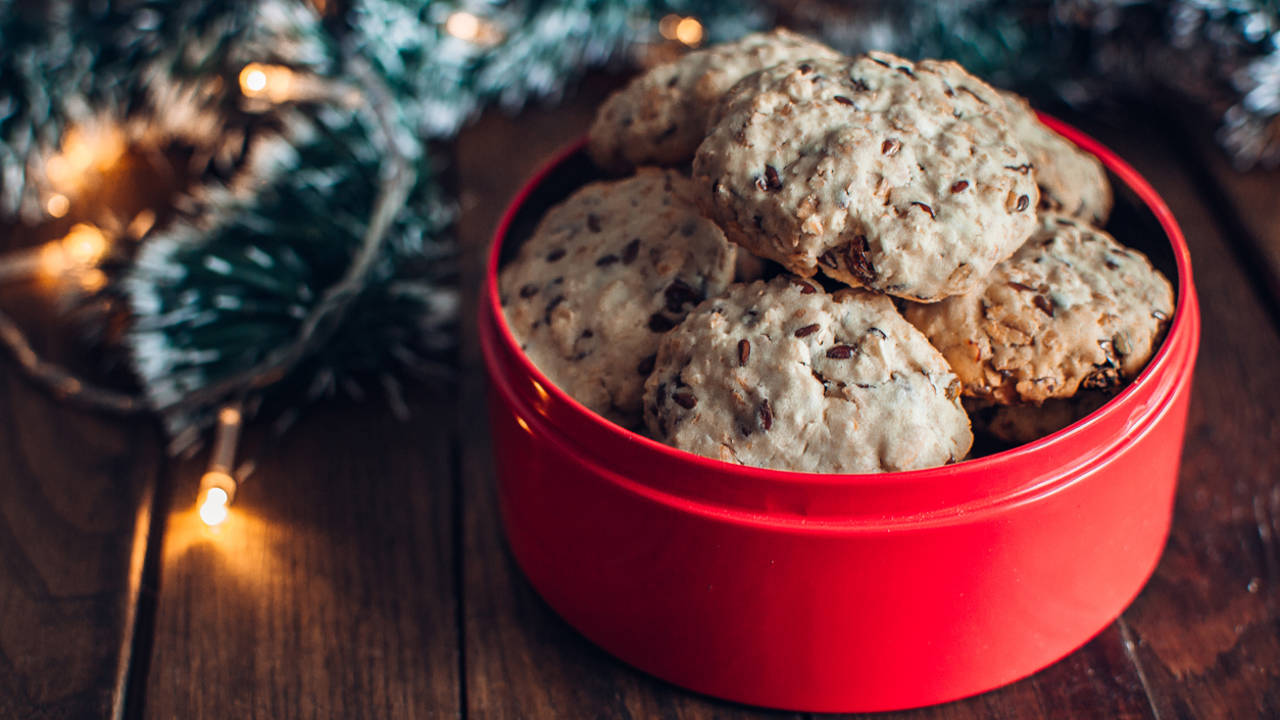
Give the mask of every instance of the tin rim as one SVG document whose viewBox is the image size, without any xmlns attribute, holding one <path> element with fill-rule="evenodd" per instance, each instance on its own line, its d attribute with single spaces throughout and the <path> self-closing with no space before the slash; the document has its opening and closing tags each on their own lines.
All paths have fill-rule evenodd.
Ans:
<svg viewBox="0 0 1280 720">
<path fill-rule="evenodd" d="M 1055 472 L 1038 475 L 1034 482 L 973 489 L 967 502 L 945 503 L 907 514 L 912 523 L 939 521 L 1001 506 L 1013 507 L 1051 493 L 1144 433 L 1164 414 L 1178 387 L 1190 381 L 1199 335 L 1199 316 L 1189 253 L 1182 230 L 1164 200 L 1132 166 L 1092 137 L 1059 120 L 1041 113 L 1040 120 L 1094 156 L 1130 190 L 1156 218 L 1170 246 L 1176 266 L 1177 295 L 1174 313 L 1162 345 L 1140 374 L 1102 407 L 1062 429 L 1030 443 L 950 465 L 900 472 L 860 474 L 832 474 L 777 470 L 737 465 L 673 448 L 615 424 L 579 403 L 548 379 L 519 348 L 507 324 L 498 299 L 498 274 L 502 246 L 520 209 L 555 170 L 585 147 L 585 137 L 571 144 L 545 163 L 511 200 L 495 231 L 488 256 L 480 313 L 482 350 L 490 377 L 510 402 L 518 404 L 543 437 L 552 436 L 595 468 L 659 501 L 677 504 L 693 512 L 740 513 L 749 520 L 788 514 L 752 510 L 711 494 L 681 491 L 621 474 L 597 453 L 570 441 L 556 419 L 527 405 L 501 370 L 500 352 L 530 381 L 538 395 L 584 429 L 632 452 L 653 454 L 692 473 L 731 474 L 759 485 L 786 488 L 815 488 L 856 493 L 861 489 L 887 490 L 964 482 L 1015 474 L 1044 455 L 1057 454 L 1066 459 Z M 1072 445 L 1102 421 L 1133 411 L 1125 430 L 1101 444 Z M 805 527 L 814 528 L 828 521 L 821 518 L 803 517 Z M 847 524 L 848 514 L 836 513 L 829 522 L 839 525 Z M 879 516 L 878 521 L 894 523 L 909 519 Z M 1136 403 L 1139 395 L 1150 396 L 1155 402 Z"/>
</svg>

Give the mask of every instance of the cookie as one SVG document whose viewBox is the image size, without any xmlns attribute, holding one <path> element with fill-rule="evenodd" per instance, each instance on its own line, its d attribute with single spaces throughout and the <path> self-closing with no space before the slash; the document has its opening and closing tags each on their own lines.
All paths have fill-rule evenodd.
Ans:
<svg viewBox="0 0 1280 720">
<path fill-rule="evenodd" d="M 1039 196 L 1029 158 L 1016 141 L 997 92 L 952 62 L 922 61 L 915 63 L 884 53 L 872 53 L 852 59 L 785 63 L 743 79 L 726 96 L 717 112 L 718 120 L 696 152 L 693 167 L 699 203 L 733 241 L 808 278 L 819 270 L 845 283 L 916 300 L 934 301 L 975 288 L 991 268 L 1014 252 L 1034 229 Z"/>
<path fill-rule="evenodd" d="M 1039 405 L 1032 403 L 1020 403 L 1012 405 L 1001 405 L 972 398 L 963 398 L 963 403 L 970 416 L 975 432 L 984 433 L 1011 445 L 1026 444 L 1047 436 L 1064 428 L 1100 408 L 1114 396 L 1115 392 L 1101 391 L 1082 391 L 1069 398 L 1052 398 Z"/>
<path fill-rule="evenodd" d="M 683 319 L 688 310 L 706 297 L 717 295 L 732 282 L 737 251 L 714 224 L 699 214 L 691 198 L 690 181 L 675 171 L 645 168 L 629 179 L 589 184 L 549 211 L 516 257 L 500 274 L 500 295 L 512 333 L 533 363 L 554 383 L 591 410 L 625 427 L 636 428 L 640 425 L 642 388 L 652 366 L 659 338 Z"/>
<path fill-rule="evenodd" d="M 908 304 L 903 313 L 943 353 L 964 384 L 964 394 L 1002 404 L 1037 402 L 1075 395 L 1079 389 L 1107 390 L 1138 374 L 1151 357 L 1173 311 L 1174 297 L 1170 284 L 1140 252 L 1121 246 L 1109 235 L 1080 220 L 1046 213 L 1037 232 L 1013 257 L 996 267 L 981 289 L 931 305 Z"/>
<path fill-rule="evenodd" d="M 1098 227 L 1105 225 L 1113 204 L 1112 190 L 1104 167 L 1096 157 L 1080 149 L 1070 141 L 1041 122 L 1025 99 L 1013 93 L 1001 92 L 1007 112 L 1017 137 L 1030 159 L 1040 191 L 1039 209 L 1068 215 L 1084 220 Z"/>
<path fill-rule="evenodd" d="M 783 61 L 840 57 L 837 52 L 814 40 L 781 29 L 766 33 L 753 33 L 733 42 L 690 53 L 675 61 L 654 67 L 611 96 L 599 109 L 589 133 L 589 151 L 594 161 L 602 167 L 620 172 L 642 164 L 679 164 L 689 161 L 705 135 L 708 116 L 723 94 L 742 77 Z"/>
<path fill-rule="evenodd" d="M 969 421 L 959 401 L 959 383 L 941 355 L 900 315 L 887 297 L 849 289 L 830 296 L 810 282 L 788 275 L 770 280 L 732 286 L 726 293 L 703 303 L 660 342 L 655 369 L 645 385 L 644 420 L 654 438 L 681 449 L 728 462 L 782 470 L 833 473 L 865 473 L 906 470 L 942 465 L 963 458 L 973 442 Z"/>
</svg>

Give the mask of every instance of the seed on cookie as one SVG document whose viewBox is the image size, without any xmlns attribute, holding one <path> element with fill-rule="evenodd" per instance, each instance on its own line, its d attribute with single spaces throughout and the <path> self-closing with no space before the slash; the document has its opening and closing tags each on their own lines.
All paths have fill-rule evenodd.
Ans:
<svg viewBox="0 0 1280 720">
<path fill-rule="evenodd" d="M 1073 216 L 1100 227 L 1106 222 L 1112 207 L 1112 193 L 1105 169 L 1096 157 L 1082 150 L 1041 122 L 1026 100 L 1012 93 L 1002 92 L 1003 109 L 1019 142 L 1029 156 L 1028 163 L 1011 168 L 1026 173 L 1032 171 L 1040 191 L 1039 209 Z"/>
<path fill-rule="evenodd" d="M 796 63 L 784 63 L 742 79 L 724 98 L 692 163 L 700 207 L 724 228 L 729 239 L 805 278 L 819 271 L 846 284 L 929 302 L 970 290 L 999 262 L 1014 252 L 1033 231 L 1039 194 L 1029 159 L 1019 145 L 995 91 L 953 63 L 926 60 L 915 63 L 881 52 L 844 60 L 810 59 L 813 72 L 803 73 Z M 851 248 L 844 248 L 855 234 L 864 240 Z"/>
<path fill-rule="evenodd" d="M 714 224 L 701 216 L 692 199 L 691 182 L 676 171 L 641 169 L 632 178 L 586 185 L 549 211 L 500 276 L 500 289 L 511 300 L 504 308 L 510 329 L 531 361 L 554 383 L 585 406 L 626 427 L 637 428 L 641 423 L 641 398 L 645 381 L 653 369 L 660 334 L 671 330 L 706 293 L 719 294 L 733 279 L 737 252 Z"/>
<path fill-rule="evenodd" d="M 903 313 L 944 353 L 964 385 L 964 396 L 998 404 L 1041 403 L 1049 399 L 1071 397 L 1080 389 L 1110 389 L 1138 373 L 1155 351 L 1174 304 L 1172 285 L 1138 252 L 1123 248 L 1113 237 L 1081 220 L 1045 213 L 1030 241 L 1010 258 L 995 267 L 982 288 L 932 304 L 908 304 Z"/>
<path fill-rule="evenodd" d="M 688 161 L 705 135 L 709 119 L 722 95 L 743 77 L 785 61 L 803 61 L 813 58 L 836 59 L 840 54 L 815 41 L 779 28 L 773 32 L 750 34 L 734 42 L 691 52 L 672 62 L 655 66 L 606 100 L 599 110 L 589 133 L 588 151 L 599 166 L 622 172 L 638 165 L 653 164 L 674 165 Z"/>
<path fill-rule="evenodd" d="M 797 293 L 785 275 L 772 280 L 733 285 L 713 302 L 700 306 L 660 341 L 656 365 L 645 386 L 644 423 L 656 440 L 709 457 L 761 467 L 812 472 L 881 472 L 939 465 L 965 455 L 971 441 L 967 419 L 954 390 L 957 380 L 937 351 L 902 318 L 888 298 L 860 291 Z M 839 337 L 878 336 L 877 352 L 858 355 L 851 344 L 832 346 L 815 340 L 828 331 Z"/>
</svg>

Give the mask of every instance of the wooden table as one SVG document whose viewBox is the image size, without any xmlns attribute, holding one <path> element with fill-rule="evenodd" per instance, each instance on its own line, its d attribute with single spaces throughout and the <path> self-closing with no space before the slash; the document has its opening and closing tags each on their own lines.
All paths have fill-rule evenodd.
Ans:
<svg viewBox="0 0 1280 720">
<path fill-rule="evenodd" d="M 596 649 L 557 618 L 526 584 L 505 549 L 496 514 L 492 458 L 482 401 L 485 387 L 472 320 L 483 252 L 500 212 L 518 186 L 555 148 L 584 131 L 594 105 L 615 81 L 596 79 L 558 109 L 531 110 L 514 119 L 490 113 L 461 135 L 454 150 L 453 179 L 461 189 L 464 302 L 460 390 L 448 397 L 416 396 L 414 420 L 401 424 L 376 405 L 319 409 L 279 442 L 263 426 L 248 429 L 245 451 L 259 462 L 223 528 L 205 530 L 192 511 L 200 461 L 167 461 L 156 424 L 78 412 L 27 386 L 7 359 L 0 359 L 0 679 L 0 718 L 151 717 L 155 718 L 664 717 L 784 717 L 695 695 L 635 671 Z M 1280 181 L 1280 173 L 1237 174 L 1198 136 L 1160 117 L 1122 113 L 1083 125 L 1135 164 L 1166 198 L 1188 235 L 1205 320 L 1172 535 L 1155 576 L 1123 616 L 1070 657 L 1021 682 L 971 699 L 899 715 L 913 718 L 1038 717 L 1229 718 L 1280 717 Z"/>
</svg>

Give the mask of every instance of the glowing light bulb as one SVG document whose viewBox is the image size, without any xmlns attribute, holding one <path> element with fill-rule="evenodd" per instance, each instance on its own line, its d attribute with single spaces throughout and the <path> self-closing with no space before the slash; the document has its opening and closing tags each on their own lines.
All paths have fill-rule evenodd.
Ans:
<svg viewBox="0 0 1280 720">
<path fill-rule="evenodd" d="M 248 98 L 261 98 L 273 103 L 284 102 L 295 98 L 295 73 L 285 66 L 255 63 L 245 65 L 239 75 L 239 83 L 242 93 Z"/>
<path fill-rule="evenodd" d="M 676 25 L 675 32 L 676 39 L 687 46 L 694 47 L 701 43 L 703 36 L 703 26 L 698 20 L 692 17 L 685 17 Z"/>
<path fill-rule="evenodd" d="M 79 223 L 74 225 L 61 242 L 67 259 L 73 264 L 83 267 L 91 267 L 97 264 L 106 252 L 108 244 L 105 234 L 98 228 L 89 224 Z"/>
<path fill-rule="evenodd" d="M 473 40 L 478 36 L 480 25 L 479 18 L 472 13 L 459 11 L 453 13 L 447 18 L 445 28 L 449 34 L 464 40 Z"/>
<path fill-rule="evenodd" d="M 205 524 L 212 527 L 220 524 L 226 520 L 229 514 L 228 510 L 229 496 L 222 487 L 212 487 L 206 494 L 204 500 L 199 507 L 199 516 Z"/>
<path fill-rule="evenodd" d="M 661 36 L 669 40 L 676 40 L 676 28 L 683 19 L 681 16 L 674 14 L 668 14 L 659 21 L 659 32 Z"/>
<path fill-rule="evenodd" d="M 241 85 L 246 94 L 254 94 L 262 92 L 267 87 L 267 77 L 265 72 L 259 68 L 253 65 L 248 65 L 242 72 L 240 78 Z"/>
<path fill-rule="evenodd" d="M 84 186 L 88 177 L 109 170 L 126 152 L 127 144 L 124 132 L 118 127 L 101 123 L 95 123 L 85 128 L 75 127 L 68 129 L 63 135 L 59 151 L 44 162 L 45 175 L 54 187 L 64 192 L 74 193 Z M 47 203 L 46 208 L 55 217 L 59 217 Z M 52 197 L 49 202 L 57 204 Z"/>
<path fill-rule="evenodd" d="M 232 404 L 219 410 L 216 436 L 207 471 L 202 475 L 198 497 L 198 514 L 207 525 L 214 526 L 224 522 L 228 516 L 228 509 L 237 491 L 237 480 L 231 475 L 235 460 L 236 447 L 243 420 L 240 409 Z"/>
<path fill-rule="evenodd" d="M 493 23 L 471 13 L 463 11 L 451 13 L 445 23 L 444 29 L 449 35 L 478 45 L 487 46 L 495 45 L 501 42 L 504 36 L 503 32 Z"/>
<path fill-rule="evenodd" d="M 70 202 L 66 195 L 55 193 L 48 198 L 46 202 L 46 210 L 49 215 L 54 218 L 60 218 L 65 216 L 69 210 Z"/>
<path fill-rule="evenodd" d="M 108 282 L 108 276 L 101 270 L 94 268 L 81 273 L 79 279 L 79 285 L 81 290 L 87 293 L 94 293 L 100 290 L 106 286 Z"/>
<path fill-rule="evenodd" d="M 225 472 L 212 470 L 203 475 L 201 479 L 201 489 L 198 505 L 198 514 L 207 525 L 212 526 L 220 524 L 226 520 L 229 515 L 229 507 L 235 491 L 235 480 Z"/>
</svg>

